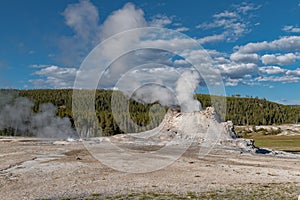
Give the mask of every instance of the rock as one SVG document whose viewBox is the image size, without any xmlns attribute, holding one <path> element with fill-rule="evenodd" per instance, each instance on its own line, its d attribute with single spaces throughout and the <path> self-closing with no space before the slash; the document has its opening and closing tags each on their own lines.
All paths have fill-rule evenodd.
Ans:
<svg viewBox="0 0 300 200">
<path fill-rule="evenodd" d="M 254 140 L 248 139 L 237 138 L 234 129 L 233 121 L 221 122 L 220 117 L 212 106 L 201 111 L 187 112 L 181 112 L 179 107 L 171 107 L 168 111 L 159 127 L 153 129 L 142 133 L 137 133 L 121 134 L 107 138 L 100 139 L 99 141 L 108 140 L 114 142 L 128 143 L 145 146 L 154 145 L 164 146 L 165 145 L 185 145 L 198 144 L 207 148 L 216 146 L 219 149 L 229 149 L 241 152 L 239 153 L 264 154 L 279 156 L 285 154 L 280 152 L 267 149 L 258 148 L 254 146 Z"/>
</svg>

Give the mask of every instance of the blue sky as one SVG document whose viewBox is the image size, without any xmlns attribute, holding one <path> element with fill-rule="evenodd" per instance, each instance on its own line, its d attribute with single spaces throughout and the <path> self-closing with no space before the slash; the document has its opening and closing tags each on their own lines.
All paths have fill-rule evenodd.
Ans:
<svg viewBox="0 0 300 200">
<path fill-rule="evenodd" d="M 72 87 L 75 75 L 82 61 L 97 44 L 106 38 L 116 33 L 132 28 L 150 26 L 169 28 L 183 33 L 199 42 L 209 53 L 216 67 L 222 75 L 227 95 L 238 94 L 263 98 L 285 104 L 300 104 L 300 4 L 300 0 L 280 1 L 224 1 L 220 0 L 204 1 L 194 0 L 184 1 L 180 0 L 152 1 L 138 0 L 140 1 L 76 0 L 46 0 L 42 1 L 36 0 L 19 1 L 15 0 L 2 0 L 0 4 L 1 29 L 0 36 L 0 71 L 0 87 L 7 88 L 29 89 L 36 88 L 61 88 Z"/>
</svg>

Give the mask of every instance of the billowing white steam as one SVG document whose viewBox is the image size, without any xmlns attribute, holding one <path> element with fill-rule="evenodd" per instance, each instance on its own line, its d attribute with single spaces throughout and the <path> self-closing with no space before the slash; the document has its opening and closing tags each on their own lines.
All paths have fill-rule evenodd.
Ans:
<svg viewBox="0 0 300 200">
<path fill-rule="evenodd" d="M 35 105 L 32 101 L 27 98 L 21 97 L 17 97 L 13 103 L 5 105 L 0 112 L 0 130 L 8 129 L 13 131 L 15 135 L 32 135 L 45 138 L 51 138 L 64 139 L 69 137 L 73 137 L 75 132 L 71 127 L 70 119 L 64 118 L 56 117 L 56 107 L 50 103 L 42 104 L 38 107 L 40 108 L 38 113 L 33 113 L 31 108 Z"/>
<path fill-rule="evenodd" d="M 181 76 L 178 80 L 177 82 L 176 89 L 176 96 L 180 106 L 182 112 L 189 112 L 198 111 L 202 108 L 200 102 L 195 99 L 194 98 L 194 92 L 197 88 L 199 85 L 200 77 L 198 72 L 196 71 L 186 70 Z"/>
<path fill-rule="evenodd" d="M 154 84 L 156 83 L 150 84 L 142 85 L 135 91 L 131 97 L 137 101 L 143 103 L 151 103 L 158 102 L 164 106 L 172 106 L 176 105 L 180 106 L 182 112 L 189 112 L 198 111 L 202 109 L 199 101 L 194 98 L 194 91 L 198 88 L 200 80 L 200 76 L 198 72 L 194 70 L 185 70 L 174 82 L 166 86 L 159 84 Z M 126 86 L 123 88 L 118 88 L 124 93 L 130 97 L 130 91 L 126 90 L 132 79 L 128 79 L 121 83 Z"/>
</svg>

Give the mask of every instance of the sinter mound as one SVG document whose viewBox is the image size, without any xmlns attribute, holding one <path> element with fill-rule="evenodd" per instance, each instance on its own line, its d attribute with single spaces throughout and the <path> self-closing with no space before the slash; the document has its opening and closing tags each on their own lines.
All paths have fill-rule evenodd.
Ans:
<svg viewBox="0 0 300 200">
<path fill-rule="evenodd" d="M 112 142 L 121 143 L 130 143 L 136 145 L 146 146 L 153 145 L 159 146 L 164 145 L 199 145 L 206 148 L 213 148 L 239 151 L 242 153 L 250 153 L 254 154 L 259 153 L 280 156 L 292 156 L 292 154 L 279 151 L 275 151 L 270 149 L 263 149 L 254 146 L 254 140 L 238 138 L 237 137 L 234 131 L 234 126 L 231 121 L 221 122 L 220 118 L 213 107 L 209 107 L 202 111 L 186 112 L 180 112 L 179 108 L 175 107 L 169 109 L 162 122 L 158 127 L 152 130 L 140 133 L 122 134 L 105 139 Z"/>
</svg>

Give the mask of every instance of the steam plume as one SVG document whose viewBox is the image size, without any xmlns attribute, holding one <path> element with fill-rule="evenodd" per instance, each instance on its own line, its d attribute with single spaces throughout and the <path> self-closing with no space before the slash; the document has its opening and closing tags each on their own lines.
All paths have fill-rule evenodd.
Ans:
<svg viewBox="0 0 300 200">
<path fill-rule="evenodd" d="M 194 92 L 197 88 L 199 84 L 200 78 L 199 74 L 195 71 L 186 70 L 178 80 L 177 82 L 176 89 L 176 95 L 180 105 L 182 113 L 183 112 L 189 112 L 198 111 L 202 108 L 200 102 L 195 99 L 194 98 Z"/>
<path fill-rule="evenodd" d="M 172 106 L 177 105 L 181 107 L 181 112 L 189 112 L 198 111 L 202 109 L 199 101 L 194 98 L 194 92 L 199 85 L 200 79 L 199 72 L 190 70 L 185 70 L 178 78 L 175 85 L 174 83 L 172 88 L 168 88 L 158 84 L 149 84 L 142 87 L 135 91 L 131 98 L 142 103 L 153 103 L 157 101 L 164 106 Z M 131 94 L 125 90 L 121 90 L 125 93 Z"/>
<path fill-rule="evenodd" d="M 35 105 L 32 101 L 27 98 L 19 97 L 15 99 L 13 103 L 5 105 L 0 112 L 0 130 L 11 130 L 15 136 L 31 135 L 46 138 L 52 138 L 63 139 L 74 136 L 75 131 L 71 128 L 71 124 L 69 118 L 62 118 L 54 116 L 56 112 L 56 108 L 52 103 L 41 104 L 39 108 L 40 108 L 38 113 L 33 113 L 31 108 Z"/>
</svg>

